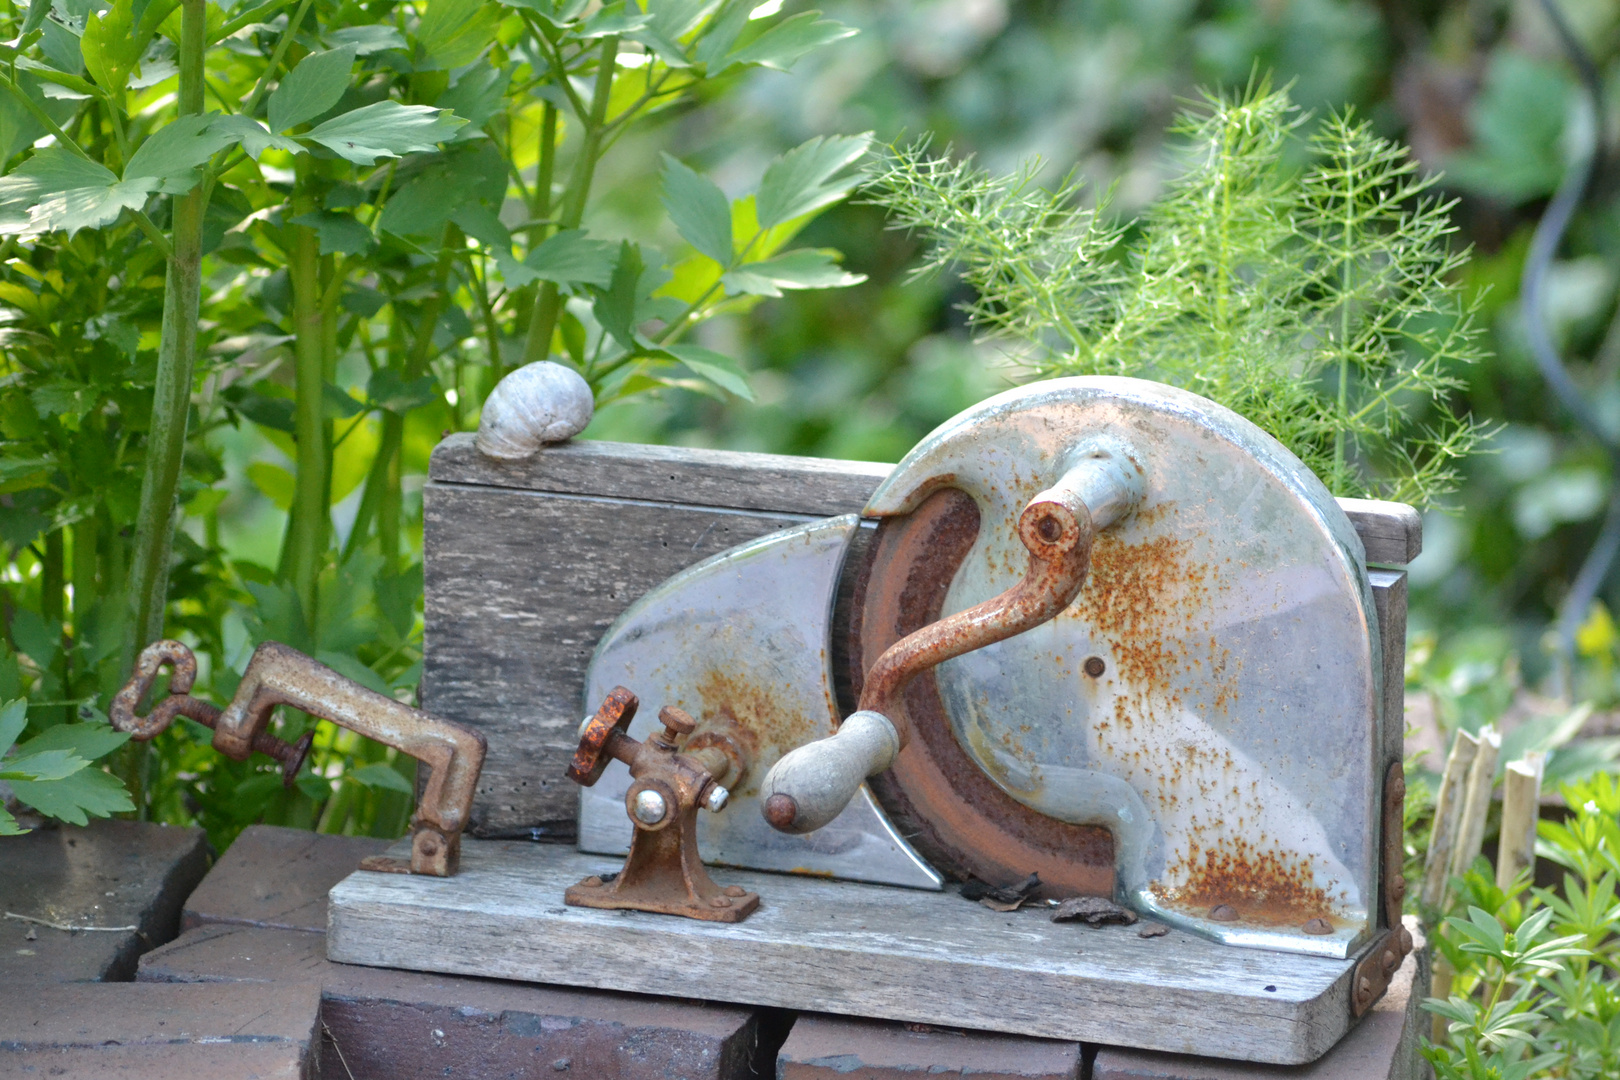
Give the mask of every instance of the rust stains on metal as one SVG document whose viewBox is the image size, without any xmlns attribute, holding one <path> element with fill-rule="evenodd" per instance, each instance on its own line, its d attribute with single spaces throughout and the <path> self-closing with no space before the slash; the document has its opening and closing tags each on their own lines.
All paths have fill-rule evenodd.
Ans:
<svg viewBox="0 0 1620 1080">
<path fill-rule="evenodd" d="M 567 777 L 584 786 L 594 786 L 612 758 L 625 762 L 633 778 L 625 800 L 635 832 L 623 869 L 611 878 L 589 876 L 565 891 L 567 905 L 647 911 L 710 921 L 739 922 L 759 906 L 759 896 L 735 886 L 723 887 L 714 882 L 699 859 L 695 820 L 699 807 L 721 808 L 728 794 L 698 757 L 677 752 L 677 744 L 696 729 L 696 720 L 678 708 L 664 707 L 658 715 L 665 728 L 641 742 L 625 733 L 639 705 L 635 694 L 623 687 L 616 687 L 585 725 Z M 722 761 L 730 762 L 713 746 Z"/>
<path fill-rule="evenodd" d="M 958 879 L 974 878 L 1000 885 L 1021 881 L 1033 870 L 1041 876 L 1040 898 L 1114 894 L 1114 839 L 1106 828 L 1068 824 L 1045 816 L 1011 798 L 970 757 L 954 736 L 932 669 L 913 678 L 900 700 L 917 738 L 900 753 L 891 769 L 868 780 L 869 788 L 898 830 L 931 865 Z M 848 634 L 848 680 L 853 698 L 861 697 L 866 672 L 892 643 L 937 620 L 953 578 L 973 546 L 979 531 L 979 509 L 972 497 L 951 487 L 930 494 L 909 516 L 883 519 L 871 547 L 846 571 L 855 575 L 847 629 L 836 626 L 834 632 Z"/>
<path fill-rule="evenodd" d="M 213 748 L 238 762 L 256 751 L 271 753 L 284 761 L 284 778 L 302 762 L 312 735 L 291 747 L 265 732 L 277 706 L 288 705 L 401 750 L 429 767 L 428 779 L 412 822 L 413 834 L 409 872 L 439 876 L 453 875 L 458 865 L 460 833 L 467 823 L 486 747 L 482 733 L 426 714 L 351 681 L 304 654 L 276 642 L 263 642 L 252 656 L 231 702 L 223 710 L 188 696 L 195 674 L 195 661 L 182 643 L 162 640 L 145 649 L 130 680 L 115 699 L 111 718 L 141 738 L 150 738 L 176 715 L 187 715 L 214 728 Z M 143 719 L 133 711 L 150 686 L 160 665 L 175 664 L 177 678 L 170 687 L 180 692 Z M 384 857 L 371 857 L 361 867 L 393 871 L 405 868 Z"/>
<path fill-rule="evenodd" d="M 1182 884 L 1159 887 L 1154 890 L 1160 900 L 1183 911 L 1213 909 L 1229 905 L 1235 912 L 1234 919 L 1249 924 L 1269 926 L 1298 926 L 1314 919 L 1332 920 L 1332 902 L 1328 892 L 1314 883 L 1311 865 L 1280 849 L 1252 844 L 1241 836 L 1223 835 L 1215 846 L 1203 849 L 1196 844 L 1168 869 L 1167 877 Z"/>
<path fill-rule="evenodd" d="M 760 683 L 739 672 L 749 670 L 741 664 L 735 672 L 712 667 L 696 681 L 698 729 L 691 746 L 705 745 L 711 732 L 731 738 L 739 756 L 741 786 L 735 789 L 740 795 L 756 792 L 758 780 L 783 751 L 829 734 L 825 718 L 812 718 L 793 706 L 782 704 L 796 699 L 794 695 Z"/>
</svg>

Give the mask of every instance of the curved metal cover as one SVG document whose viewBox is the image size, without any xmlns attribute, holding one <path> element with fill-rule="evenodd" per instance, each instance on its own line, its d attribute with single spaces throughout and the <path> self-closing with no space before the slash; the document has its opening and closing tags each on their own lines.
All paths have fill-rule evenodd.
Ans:
<svg viewBox="0 0 1620 1080">
<path fill-rule="evenodd" d="M 1015 585 L 1028 563 L 1014 528 L 1024 503 L 1061 476 L 1066 452 L 1085 436 L 1108 435 L 1130 444 L 1146 476 L 1146 498 L 1134 514 L 1097 535 L 1090 577 L 1072 606 L 1051 623 L 941 665 L 935 676 L 957 740 L 983 770 L 1016 800 L 1058 820 L 1107 826 L 1114 832 L 1122 898 L 1146 913 L 1227 942 L 1344 957 L 1366 938 L 1376 901 L 1381 680 L 1376 619 L 1359 539 L 1325 487 L 1284 447 L 1236 414 L 1194 395 L 1139 379 L 1092 377 L 1038 383 L 1001 394 L 951 420 L 920 443 L 870 498 L 868 515 L 904 515 L 939 487 L 957 487 L 979 503 L 982 528 L 945 597 L 947 616 Z M 1308 934 L 1303 925 L 1322 917 L 1332 932 Z"/>
<path fill-rule="evenodd" d="M 828 652 L 830 619 L 842 562 L 860 518 L 851 514 L 773 533 L 706 560 L 665 581 L 631 606 L 600 639 L 587 676 L 587 714 L 618 684 L 632 689 L 644 704 L 628 733 L 641 740 L 654 730 L 659 707 L 679 706 L 699 721 L 698 731 L 730 728 L 751 744 L 753 763 L 722 812 L 699 814 L 699 847 L 704 861 L 758 869 L 801 872 L 938 890 L 943 880 L 896 834 L 865 788 L 830 825 L 809 835 L 791 836 L 772 830 L 760 812 L 757 783 L 782 754 L 803 743 L 831 735 L 839 721 Z M 615 761 L 593 787 L 581 789 L 580 848 L 613 855 L 628 851 L 633 830 L 623 801 L 631 780 L 626 765 Z"/>
</svg>

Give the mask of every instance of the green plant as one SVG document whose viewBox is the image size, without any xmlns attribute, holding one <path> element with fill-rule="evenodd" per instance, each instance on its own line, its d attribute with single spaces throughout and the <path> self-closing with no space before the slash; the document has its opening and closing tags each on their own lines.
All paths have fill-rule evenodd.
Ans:
<svg viewBox="0 0 1620 1080">
<path fill-rule="evenodd" d="M 27 700 L 18 698 L 0 706 L 0 782 L 6 783 L 17 801 L 48 817 L 83 826 L 90 816 L 102 817 L 134 808 L 124 787 L 112 776 L 91 765 L 126 742 L 129 736 L 115 731 L 105 722 L 61 723 L 20 744 L 15 743 L 27 724 Z M 23 833 L 13 814 L 0 803 L 0 836 Z"/>
<path fill-rule="evenodd" d="M 871 200 L 890 211 L 896 227 L 920 231 L 929 244 L 924 271 L 955 266 L 977 295 L 966 310 L 979 330 L 1014 341 L 1025 363 L 1040 374 L 1132 374 L 1180 385 L 1227 405 L 1279 438 L 1340 495 L 1372 494 L 1425 504 L 1455 488 L 1457 463 L 1479 441 L 1480 429 L 1450 407 L 1462 370 L 1481 356 L 1472 310 L 1454 279 L 1466 256 L 1448 248 L 1450 205 L 1437 199 L 1407 153 L 1346 112 L 1330 114 L 1300 146 L 1300 118 L 1285 91 L 1271 91 L 1263 81 L 1237 97 L 1212 96 L 1177 127 L 1185 169 L 1130 230 L 1110 220 L 1106 204 L 1082 208 L 1076 180 L 1042 190 L 1037 161 L 1010 176 L 994 176 L 967 161 L 928 157 L 926 143 L 892 152 L 869 187 Z M 1297 151 L 1307 158 L 1302 170 L 1288 160 Z"/>
<path fill-rule="evenodd" d="M 1446 1021 L 1446 1038 L 1437 1044 L 1425 1042 L 1424 1053 L 1442 1080 L 1526 1080 L 1531 1077 L 1596 1079 L 1620 1072 L 1620 905 L 1615 892 L 1620 873 L 1620 787 L 1610 773 L 1600 773 L 1587 782 L 1562 788 L 1572 814 L 1566 822 L 1541 821 L 1537 853 L 1565 870 L 1559 889 L 1529 888 L 1527 873 L 1505 890 L 1498 888 L 1484 858 L 1454 884 L 1456 911 L 1430 939 L 1455 972 L 1449 997 L 1429 999 L 1423 1007 Z"/>
<path fill-rule="evenodd" d="M 0 390 L 0 537 L 8 549 L 0 691 L 28 695 L 30 729 L 39 733 L 110 696 L 139 646 L 162 633 L 183 636 L 200 654 L 199 691 L 223 701 L 257 641 L 282 639 L 387 694 L 410 695 L 419 669 L 420 540 L 414 482 L 441 433 L 475 425 L 480 400 L 511 366 L 548 355 L 579 368 L 604 402 L 671 385 L 746 396 L 748 379 L 730 358 L 687 338 L 705 320 L 791 290 L 855 283 L 825 248 L 785 249 L 797 231 L 849 190 L 864 138 L 814 139 L 769 165 L 755 193 L 734 200 L 684 163 L 666 163 L 664 193 L 673 230 L 656 221 L 630 239 L 593 219 L 602 163 L 624 136 L 722 96 L 746 70 L 780 68 L 852 31 L 811 11 L 780 16 L 738 0 L 654 0 L 650 3 L 276 0 L 228 9 L 193 0 L 40 0 L 0 14 L 11 39 L 0 59 L 0 282 L 7 380 Z M 319 732 L 310 770 L 284 792 L 264 762 L 228 763 L 207 751 L 207 730 L 183 721 L 155 742 L 118 752 L 139 815 L 206 822 L 220 844 L 250 820 L 397 833 L 409 808 L 411 762 L 338 732 Z M 282 734 L 299 735 L 308 717 L 282 717 Z"/>
</svg>

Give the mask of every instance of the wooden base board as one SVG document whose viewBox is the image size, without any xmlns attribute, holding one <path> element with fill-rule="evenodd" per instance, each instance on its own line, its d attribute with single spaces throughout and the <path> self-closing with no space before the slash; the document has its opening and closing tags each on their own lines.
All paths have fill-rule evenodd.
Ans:
<svg viewBox="0 0 1620 1080">
<path fill-rule="evenodd" d="M 1175 929 L 1160 937 L 1142 938 L 1138 926 L 1097 928 L 1051 921 L 1048 907 L 999 914 L 959 896 L 798 876 L 717 869 L 716 880 L 760 893 L 761 908 L 741 924 L 727 925 L 645 913 L 564 906 L 563 891 L 586 876 L 618 870 L 619 860 L 556 846 L 468 839 L 463 842 L 461 872 L 449 879 L 357 871 L 331 890 L 327 954 L 331 961 L 808 1010 L 1289 1065 L 1314 1061 L 1352 1027 L 1349 999 L 1353 962 L 1221 946 Z"/>
</svg>

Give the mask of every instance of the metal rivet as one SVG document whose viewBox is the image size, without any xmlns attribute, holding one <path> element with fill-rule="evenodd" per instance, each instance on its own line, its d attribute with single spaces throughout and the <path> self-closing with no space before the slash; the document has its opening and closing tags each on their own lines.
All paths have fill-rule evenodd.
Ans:
<svg viewBox="0 0 1620 1080">
<path fill-rule="evenodd" d="M 1220 904 L 1211 909 L 1208 916 L 1211 920 L 1225 922 L 1237 921 L 1238 916 L 1236 911 L 1232 906 L 1225 904 Z"/>
<path fill-rule="evenodd" d="M 1396 874 L 1391 882 L 1391 892 L 1394 898 L 1398 900 L 1404 898 L 1407 887 L 1407 883 L 1404 875 Z"/>
<path fill-rule="evenodd" d="M 1093 678 L 1101 677 L 1106 672 L 1106 663 L 1102 658 L 1094 656 L 1085 660 L 1083 667 L 1085 674 Z"/>
<path fill-rule="evenodd" d="M 711 906 L 718 909 L 729 908 L 732 902 L 727 896 L 714 896 L 709 902 Z"/>
<path fill-rule="evenodd" d="M 663 820 L 668 811 L 666 801 L 660 793 L 649 788 L 639 791 L 634 798 L 633 813 L 636 819 L 645 825 L 653 825 Z"/>
<path fill-rule="evenodd" d="M 1314 935 L 1327 935 L 1333 933 L 1334 928 L 1328 920 L 1320 917 L 1309 919 L 1302 927 L 1303 933 Z"/>
<path fill-rule="evenodd" d="M 581 880 L 580 885 L 593 888 L 602 886 L 603 883 L 600 877 L 593 875 Z"/>
<path fill-rule="evenodd" d="M 734 885 L 726 887 L 723 891 L 726 896 L 737 898 L 742 897 L 746 895 L 746 890 L 739 886 Z"/>
</svg>

